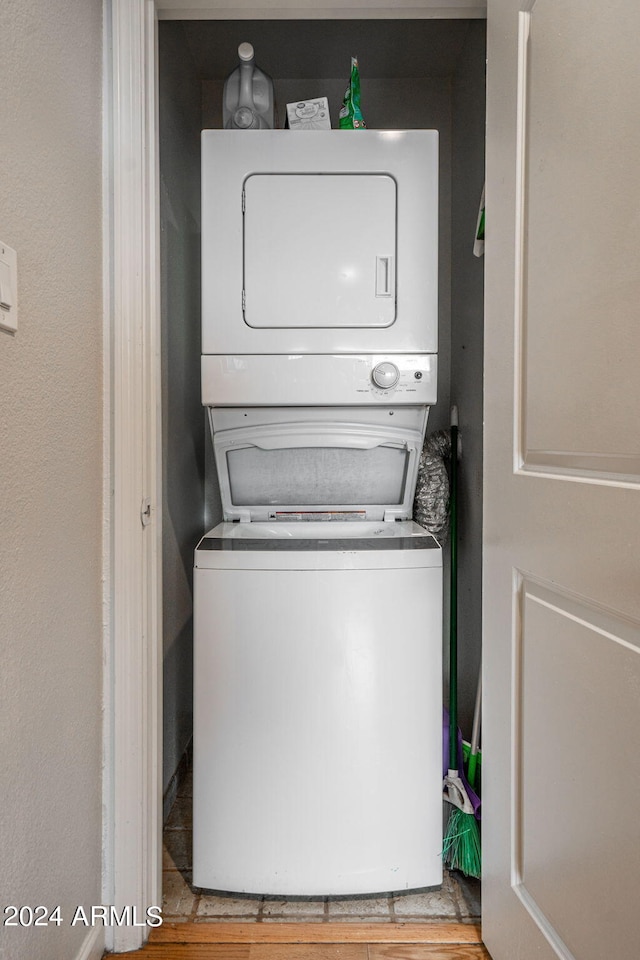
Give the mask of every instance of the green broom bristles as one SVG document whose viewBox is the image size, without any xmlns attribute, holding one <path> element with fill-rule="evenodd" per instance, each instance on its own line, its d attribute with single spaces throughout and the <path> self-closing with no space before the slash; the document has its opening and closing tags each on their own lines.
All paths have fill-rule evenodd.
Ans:
<svg viewBox="0 0 640 960">
<path fill-rule="evenodd" d="M 481 850 L 479 826 L 474 814 L 465 813 L 455 806 L 449 817 L 443 845 L 443 859 L 449 868 L 460 870 L 465 876 L 480 878 L 481 874 Z"/>
</svg>

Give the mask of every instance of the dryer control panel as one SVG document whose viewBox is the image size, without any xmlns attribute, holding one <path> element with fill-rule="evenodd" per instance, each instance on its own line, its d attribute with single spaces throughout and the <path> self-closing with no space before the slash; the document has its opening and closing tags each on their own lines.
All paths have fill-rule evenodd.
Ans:
<svg viewBox="0 0 640 960">
<path fill-rule="evenodd" d="M 291 354 L 287 355 L 236 355 L 226 356 L 206 355 L 202 357 L 202 403 L 207 406 L 272 406 L 305 405 L 394 404 L 433 405 L 437 398 L 437 356 L 433 354 L 401 354 L 319 355 Z"/>
</svg>

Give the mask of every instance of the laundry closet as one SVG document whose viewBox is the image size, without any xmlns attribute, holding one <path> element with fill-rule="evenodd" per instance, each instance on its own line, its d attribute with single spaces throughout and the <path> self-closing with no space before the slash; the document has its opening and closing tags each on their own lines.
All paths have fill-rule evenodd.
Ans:
<svg viewBox="0 0 640 960">
<path fill-rule="evenodd" d="M 437 402 L 430 407 L 427 433 L 447 428 L 451 402 L 458 406 L 461 430 L 459 575 L 460 725 L 469 735 L 480 656 L 481 584 L 483 261 L 474 255 L 474 236 L 484 176 L 484 95 L 485 29 L 484 20 L 334 21 L 162 21 L 159 25 L 159 89 L 162 324 L 163 482 L 164 747 L 163 789 L 168 807 L 175 794 L 175 782 L 191 742 L 193 727 L 193 550 L 203 534 L 222 519 L 221 498 L 209 427 L 201 396 L 201 129 L 221 129 L 223 79 L 236 66 L 238 44 L 248 40 L 255 47 L 257 64 L 274 79 L 278 126 L 282 127 L 287 102 L 327 96 L 332 124 L 335 129 L 353 55 L 359 58 L 362 87 L 362 111 L 369 130 L 437 130 L 439 137 L 438 214 L 438 367 Z M 355 201 L 350 215 L 355 225 L 364 213 Z M 339 136 L 358 138 L 359 131 L 343 131 Z M 296 131 L 280 134 L 295 141 Z M 445 583 L 448 560 L 444 550 Z"/>
</svg>

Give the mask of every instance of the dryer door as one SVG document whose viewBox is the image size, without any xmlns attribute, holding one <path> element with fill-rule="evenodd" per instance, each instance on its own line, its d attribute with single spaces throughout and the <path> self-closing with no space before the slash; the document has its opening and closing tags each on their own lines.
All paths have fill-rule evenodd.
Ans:
<svg viewBox="0 0 640 960">
<path fill-rule="evenodd" d="M 244 282 L 243 305 L 245 323 L 252 327 L 281 328 L 389 327 L 395 320 L 397 188 L 395 179 L 387 174 L 255 174 L 245 180 L 243 198 L 244 222 Z"/>
<path fill-rule="evenodd" d="M 215 455 L 225 520 L 259 521 L 316 519 L 321 520 L 359 519 L 364 520 L 405 519 L 411 518 L 419 456 L 421 450 L 426 414 L 424 409 L 415 411 L 415 428 L 396 427 L 336 418 L 334 410 L 330 421 L 295 421 L 296 410 L 275 410 L 276 418 L 284 413 L 287 421 L 220 429 L 226 414 L 237 417 L 239 412 L 210 409 Z"/>
</svg>

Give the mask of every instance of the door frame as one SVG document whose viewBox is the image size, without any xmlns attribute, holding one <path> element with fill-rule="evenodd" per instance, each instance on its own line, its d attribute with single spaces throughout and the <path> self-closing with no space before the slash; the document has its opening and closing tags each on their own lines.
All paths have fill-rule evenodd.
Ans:
<svg viewBox="0 0 640 960">
<path fill-rule="evenodd" d="M 159 256 L 156 48 L 156 13 L 154 0 L 107 0 L 105 21 L 104 158 L 105 184 L 105 274 L 107 395 L 104 433 L 109 439 L 107 513 L 105 528 L 105 711 L 103 809 L 103 903 L 135 909 L 140 926 L 107 927 L 107 947 L 118 952 L 140 948 L 149 933 L 144 921 L 147 907 L 161 903 L 162 752 L 161 471 Z"/>
<path fill-rule="evenodd" d="M 140 925 L 109 928 L 107 948 L 123 952 L 140 948 L 150 929 L 143 923 L 148 906 L 161 904 L 162 780 L 162 510 L 159 205 L 157 71 L 157 19 L 374 19 L 485 18 L 486 0 L 387 0 L 385 7 L 370 0 L 356 0 L 347 8 L 338 0 L 324 0 L 320 6 L 304 5 L 304 0 L 244 0 L 231 6 L 226 0 L 198 0 L 197 8 L 188 0 L 105 0 L 104 133 L 105 439 L 104 605 L 105 609 L 103 903 L 135 907 Z"/>
</svg>

